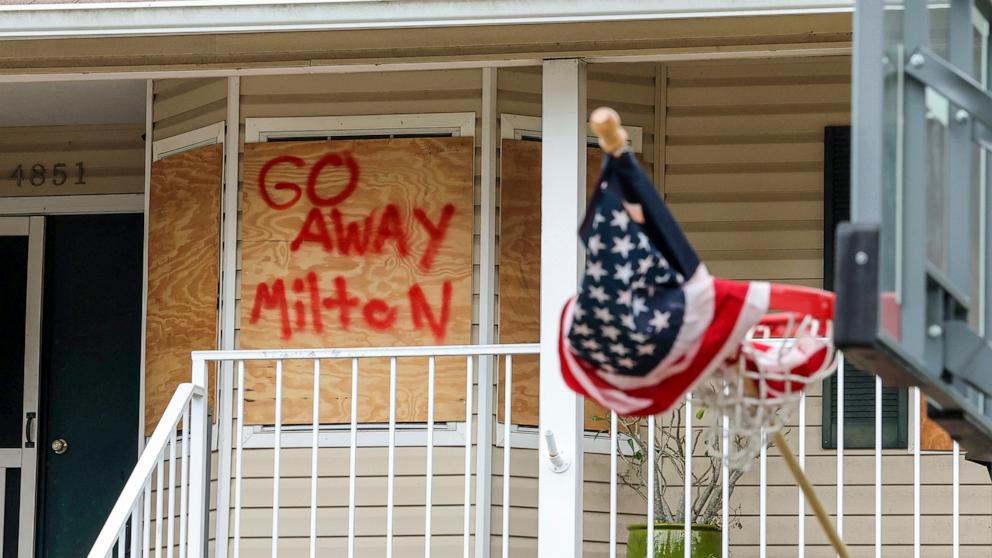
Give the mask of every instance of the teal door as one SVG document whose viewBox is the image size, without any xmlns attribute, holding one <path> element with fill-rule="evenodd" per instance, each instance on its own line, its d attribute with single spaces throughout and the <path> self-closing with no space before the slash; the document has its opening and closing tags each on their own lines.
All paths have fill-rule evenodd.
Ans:
<svg viewBox="0 0 992 558">
<path fill-rule="evenodd" d="M 143 219 L 140 214 L 113 215 L 55 216 L 46 218 L 41 356 L 41 398 L 39 443 L 38 507 L 36 539 L 38 557 L 66 558 L 83 556 L 88 552 L 137 459 L 139 428 Z"/>
</svg>

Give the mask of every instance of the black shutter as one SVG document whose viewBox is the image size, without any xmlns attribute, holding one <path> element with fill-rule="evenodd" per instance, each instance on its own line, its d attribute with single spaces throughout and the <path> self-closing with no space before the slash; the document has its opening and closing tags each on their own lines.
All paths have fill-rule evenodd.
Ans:
<svg viewBox="0 0 992 558">
<path fill-rule="evenodd" d="M 837 224 L 850 219 L 850 126 L 827 126 L 824 132 L 824 288 L 832 291 L 834 276 L 834 241 Z M 851 364 L 844 363 L 844 385 L 845 449 L 872 449 L 875 444 L 875 376 L 860 370 Z M 882 444 L 884 448 L 906 448 L 908 439 L 908 398 L 906 389 L 884 387 L 882 403 Z M 837 449 L 837 382 L 831 376 L 823 384 L 822 445 L 823 449 Z"/>
</svg>

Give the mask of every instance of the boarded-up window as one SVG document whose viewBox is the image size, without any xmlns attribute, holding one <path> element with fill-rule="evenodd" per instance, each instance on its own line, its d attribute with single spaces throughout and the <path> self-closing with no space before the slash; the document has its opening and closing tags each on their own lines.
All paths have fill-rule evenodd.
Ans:
<svg viewBox="0 0 992 558">
<path fill-rule="evenodd" d="M 148 276 L 146 350 L 146 408 L 145 421 L 146 433 L 150 434 L 179 384 L 191 380 L 191 351 L 216 348 L 217 326 L 221 181 L 223 162 L 223 145 L 212 145 L 189 150 L 152 163 L 148 221 Z"/>
<path fill-rule="evenodd" d="M 533 343 L 540 341 L 541 191 L 541 143 L 537 141 L 503 139 L 501 146 L 499 268 L 499 343 Z M 514 357 L 512 370 L 511 419 L 514 424 L 537 426 L 539 419 L 539 359 L 536 355 Z M 590 197 L 597 181 L 602 160 L 602 150 L 590 147 L 587 153 L 587 193 Z M 585 423 L 587 428 L 601 430 L 607 425 L 601 419 L 609 416 L 608 411 L 589 400 L 585 401 Z M 499 419 L 503 417 L 503 392 L 500 390 L 498 407 Z M 505 385 L 505 365 L 500 365 L 499 385 Z"/>
<path fill-rule="evenodd" d="M 386 347 L 470 343 L 472 318 L 473 138 L 467 137 L 253 143 L 246 145 L 244 164 L 243 262 L 240 348 Z M 402 359 L 398 366 L 396 420 L 403 422 L 424 422 L 427 414 L 427 359 Z M 389 418 L 389 362 L 363 359 L 359 375 L 358 421 L 383 422 Z M 321 423 L 350 422 L 351 360 L 322 362 Z M 435 419 L 464 421 L 465 359 L 437 359 Z M 303 424 L 312 422 L 312 365 L 288 361 L 284 367 L 283 423 Z M 274 421 L 275 379 L 274 364 L 246 366 L 246 423 L 271 425 Z"/>
</svg>

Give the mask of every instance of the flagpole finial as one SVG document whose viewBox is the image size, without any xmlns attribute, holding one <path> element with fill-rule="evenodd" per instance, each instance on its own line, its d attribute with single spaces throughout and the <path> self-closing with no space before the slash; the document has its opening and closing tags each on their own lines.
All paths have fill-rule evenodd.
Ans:
<svg viewBox="0 0 992 558">
<path fill-rule="evenodd" d="M 614 156 L 618 156 L 626 145 L 628 137 L 626 130 L 621 125 L 620 115 L 610 107 L 599 107 L 593 111 L 590 117 L 590 126 L 599 138 L 599 144 L 602 149 Z"/>
</svg>

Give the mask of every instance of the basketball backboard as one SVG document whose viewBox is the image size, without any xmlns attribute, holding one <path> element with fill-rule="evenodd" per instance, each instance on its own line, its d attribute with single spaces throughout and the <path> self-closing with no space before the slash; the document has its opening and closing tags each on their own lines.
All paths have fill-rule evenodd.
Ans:
<svg viewBox="0 0 992 558">
<path fill-rule="evenodd" d="M 858 0 L 855 18 L 852 135 L 852 222 L 838 228 L 834 285 L 837 292 L 836 342 L 846 356 L 865 369 L 879 374 L 888 385 L 918 385 L 927 396 L 930 417 L 938 421 L 974 458 L 992 461 L 992 262 L 987 254 L 992 244 L 992 176 L 988 171 L 988 151 L 992 149 L 992 95 L 988 90 L 990 0 L 954 0 L 937 3 L 911 0 Z"/>
</svg>

